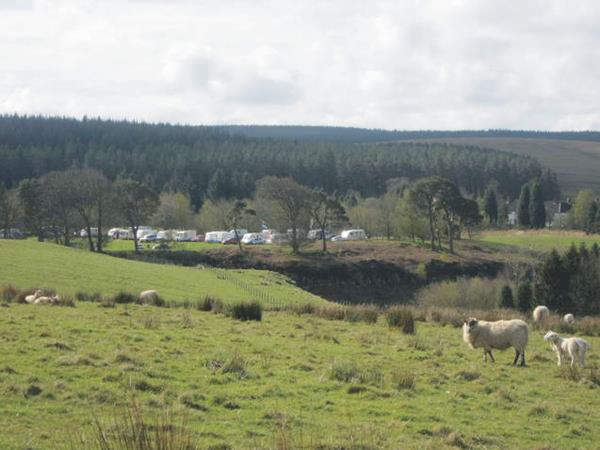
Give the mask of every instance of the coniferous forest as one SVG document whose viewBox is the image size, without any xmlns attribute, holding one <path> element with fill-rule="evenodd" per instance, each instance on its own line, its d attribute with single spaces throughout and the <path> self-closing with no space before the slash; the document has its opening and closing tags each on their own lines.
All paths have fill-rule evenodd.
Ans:
<svg viewBox="0 0 600 450">
<path fill-rule="evenodd" d="M 256 181 L 267 175 L 290 176 L 302 184 L 341 194 L 356 193 L 364 197 L 380 195 L 386 191 L 386 181 L 401 178 L 412 180 L 427 176 L 438 175 L 452 180 L 469 195 L 481 196 L 491 181 L 496 181 L 498 193 L 510 199 L 518 197 L 521 185 L 535 178 L 541 179 L 545 196 L 551 199 L 559 194 L 555 175 L 544 169 L 536 159 L 510 153 L 476 147 L 437 143 L 395 142 L 350 142 L 311 139 L 265 138 L 243 136 L 234 128 L 207 126 L 187 126 L 92 119 L 75 120 L 70 118 L 6 115 L 0 117 L 0 181 L 8 188 L 15 187 L 22 179 L 38 177 L 51 171 L 79 167 L 97 168 L 109 178 L 128 177 L 144 181 L 156 191 L 186 192 L 195 208 L 199 208 L 205 199 L 247 198 L 253 195 Z"/>
</svg>

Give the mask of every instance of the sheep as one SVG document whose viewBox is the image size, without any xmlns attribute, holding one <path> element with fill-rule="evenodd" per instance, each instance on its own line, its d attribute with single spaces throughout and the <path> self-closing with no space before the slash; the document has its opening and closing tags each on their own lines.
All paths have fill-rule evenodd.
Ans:
<svg viewBox="0 0 600 450">
<path fill-rule="evenodd" d="M 504 350 L 512 346 L 516 353 L 513 364 L 516 365 L 520 355 L 521 359 L 520 366 L 525 366 L 525 351 L 528 341 L 529 329 L 526 323 L 519 319 L 507 320 L 503 320 L 492 322 L 485 321 L 474 318 L 468 318 L 463 325 L 463 339 L 472 349 L 483 347 L 483 360 L 486 362 L 488 353 L 493 363 L 495 361 L 492 353 L 492 349 Z"/>
<path fill-rule="evenodd" d="M 147 303 L 151 303 L 155 301 L 159 298 L 158 292 L 155 290 L 145 290 L 140 293 L 139 298 L 140 303 L 144 304 Z"/>
<path fill-rule="evenodd" d="M 26 296 L 24 301 L 30 304 L 33 304 L 37 298 L 42 296 L 43 294 L 41 290 L 36 290 L 34 293 L 34 294 Z"/>
<path fill-rule="evenodd" d="M 541 305 L 536 307 L 533 311 L 533 318 L 534 322 L 544 324 L 547 319 L 549 316 L 550 312 L 548 308 L 545 306 Z"/>
<path fill-rule="evenodd" d="M 575 321 L 574 315 L 570 313 L 566 314 L 565 314 L 563 318 L 563 321 L 568 324 L 573 324 Z"/>
<path fill-rule="evenodd" d="M 558 360 L 556 365 L 561 366 L 567 355 L 571 357 L 571 366 L 574 366 L 577 357 L 579 366 L 583 367 L 585 362 L 585 354 L 589 347 L 589 345 L 584 339 L 576 337 L 562 338 L 556 333 L 552 331 L 548 331 L 544 337 L 544 340 L 550 343 L 557 355 Z"/>
<path fill-rule="evenodd" d="M 52 304 L 50 305 L 58 304 L 60 297 L 57 295 L 56 295 L 48 297 L 49 296 L 41 296 L 36 298 L 34 302 L 34 304 Z"/>
</svg>

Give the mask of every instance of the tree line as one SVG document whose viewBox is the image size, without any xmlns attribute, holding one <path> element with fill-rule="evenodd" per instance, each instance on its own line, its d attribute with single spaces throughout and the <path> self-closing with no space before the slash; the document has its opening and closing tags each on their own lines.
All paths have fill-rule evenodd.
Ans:
<svg viewBox="0 0 600 450">
<path fill-rule="evenodd" d="M 316 142 L 301 140 L 245 137 L 219 127 L 168 125 L 94 119 L 77 120 L 67 118 L 0 115 L 0 179 L 8 189 L 17 186 L 22 179 L 38 178 L 50 172 L 73 168 L 96 169 L 113 182 L 118 178 L 130 178 L 143 182 L 157 192 L 181 192 L 188 196 L 196 211 L 208 200 L 216 201 L 253 197 L 258 181 L 266 176 L 289 177 L 310 188 L 319 188 L 330 195 L 359 195 L 364 198 L 381 196 L 386 193 L 388 181 L 399 178 L 413 180 L 434 175 L 448 179 L 470 196 L 481 196 L 491 181 L 495 180 L 497 193 L 512 200 L 519 195 L 519 186 L 536 177 L 550 187 L 544 190 L 554 198 L 559 194 L 555 174 L 542 168 L 538 161 L 529 157 L 471 146 L 431 143 L 400 142 L 383 143 Z"/>
</svg>

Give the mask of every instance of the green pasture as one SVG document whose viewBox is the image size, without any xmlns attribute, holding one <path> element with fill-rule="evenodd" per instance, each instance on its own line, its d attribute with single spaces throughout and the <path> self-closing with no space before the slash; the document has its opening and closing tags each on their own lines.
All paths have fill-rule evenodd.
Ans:
<svg viewBox="0 0 600 450">
<path fill-rule="evenodd" d="M 555 248 L 560 251 L 568 249 L 573 242 L 577 247 L 583 243 L 589 248 L 595 243 L 600 244 L 600 235 L 586 235 L 585 233 L 576 231 L 552 231 L 548 230 L 538 231 L 511 230 L 507 231 L 485 231 L 474 239 L 492 244 L 505 245 L 541 252 L 548 252 Z"/>
<path fill-rule="evenodd" d="M 258 270 L 230 270 L 206 268 L 190 268 L 130 261 L 83 250 L 29 240 L 20 241 L 0 240 L 0 284 L 12 284 L 21 289 L 38 287 L 55 289 L 59 294 L 73 295 L 80 291 L 88 293 L 98 292 L 103 295 L 111 295 L 123 290 L 136 294 L 143 290 L 156 289 L 165 300 L 179 301 L 186 300 L 201 300 L 207 295 L 220 298 L 225 303 L 242 300 L 258 300 L 267 307 L 293 303 L 325 303 L 323 299 L 296 287 L 287 277 L 274 272 Z"/>
<path fill-rule="evenodd" d="M 573 373 L 557 368 L 554 355 L 543 341 L 541 331 L 532 331 L 527 354 L 528 368 L 512 368 L 513 350 L 495 352 L 496 363 L 482 363 L 481 350 L 471 350 L 463 343 L 460 328 L 418 322 L 416 335 L 406 335 L 388 327 L 381 316 L 377 324 L 354 323 L 281 312 L 266 312 L 262 322 L 239 322 L 221 315 L 180 308 L 169 309 L 132 305 L 104 308 L 92 303 L 78 303 L 75 308 L 9 304 L 0 313 L 0 449 L 22 449 L 91 448 L 96 418 L 109 430 L 123 421 L 120 410 L 134 398 L 150 421 L 169 412 L 169 424 L 184 424 L 202 448 L 415 448 L 597 448 L 600 437 L 599 355 L 600 337 L 587 338 L 593 351 L 588 355 L 588 368 Z"/>
</svg>

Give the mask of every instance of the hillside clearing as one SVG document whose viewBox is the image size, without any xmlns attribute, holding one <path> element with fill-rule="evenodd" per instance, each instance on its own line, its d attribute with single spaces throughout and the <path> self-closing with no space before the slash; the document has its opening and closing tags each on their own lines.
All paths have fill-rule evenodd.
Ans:
<svg viewBox="0 0 600 450">
<path fill-rule="evenodd" d="M 497 244 L 505 246 L 511 246 L 528 249 L 537 252 L 548 252 L 555 248 L 560 251 L 566 250 L 574 243 L 577 247 L 583 243 L 589 248 L 595 243 L 600 244 L 600 235 L 588 235 L 583 232 L 577 231 L 529 230 L 506 230 L 502 231 L 484 231 L 476 237 L 476 240 L 484 242 L 488 244 Z"/>
</svg>

